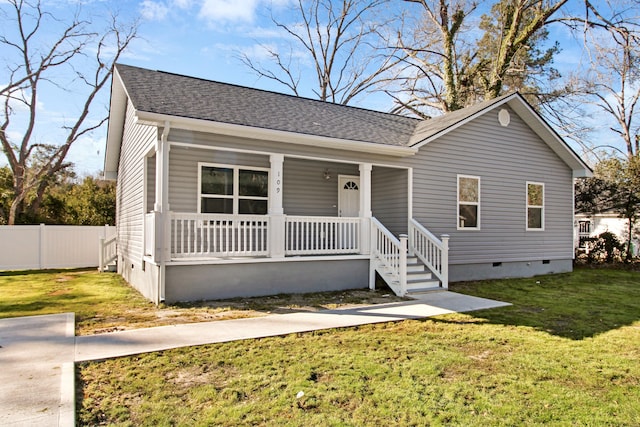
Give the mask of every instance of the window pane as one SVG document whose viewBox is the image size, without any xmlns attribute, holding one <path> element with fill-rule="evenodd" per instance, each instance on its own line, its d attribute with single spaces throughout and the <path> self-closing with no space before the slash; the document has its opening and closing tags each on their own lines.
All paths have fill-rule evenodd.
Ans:
<svg viewBox="0 0 640 427">
<path fill-rule="evenodd" d="M 201 213 L 214 213 L 233 214 L 233 199 L 221 198 L 202 198 L 201 205 Z"/>
<path fill-rule="evenodd" d="M 536 208 L 528 207 L 528 229 L 542 229 L 542 208 Z"/>
<path fill-rule="evenodd" d="M 478 210 L 478 205 L 468 205 L 460 204 L 459 209 L 459 224 L 461 228 L 477 228 L 478 226 L 477 216 Z"/>
<path fill-rule="evenodd" d="M 479 193 L 478 189 L 479 185 L 479 181 L 477 178 L 473 178 L 459 177 L 459 202 L 478 202 L 479 198 Z"/>
<path fill-rule="evenodd" d="M 267 197 L 268 193 L 268 173 L 265 171 L 239 170 L 239 196 L 250 196 Z"/>
<path fill-rule="evenodd" d="M 203 166 L 201 174 L 201 194 L 233 195 L 233 169 Z"/>
<path fill-rule="evenodd" d="M 239 214 L 248 214 L 263 215 L 267 213 L 267 207 L 268 205 L 266 200 L 261 200 L 239 199 Z"/>
<path fill-rule="evenodd" d="M 533 206 L 543 206 L 543 186 L 535 184 L 528 184 L 527 192 L 528 198 L 528 205 Z"/>
</svg>

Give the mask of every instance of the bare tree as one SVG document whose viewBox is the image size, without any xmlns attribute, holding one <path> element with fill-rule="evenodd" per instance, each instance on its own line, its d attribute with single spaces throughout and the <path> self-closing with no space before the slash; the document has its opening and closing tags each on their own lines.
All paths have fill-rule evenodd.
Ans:
<svg viewBox="0 0 640 427">
<path fill-rule="evenodd" d="M 106 115 L 97 121 L 91 120 L 90 113 L 95 103 L 96 97 L 110 79 L 115 62 L 136 36 L 137 24 L 121 25 L 116 17 L 112 16 L 105 32 L 98 32 L 92 29 L 93 23 L 76 13 L 71 22 L 62 22 L 45 9 L 41 1 L 9 0 L 1 10 L 4 27 L 0 31 L 0 44 L 13 54 L 4 63 L 8 82 L 0 91 L 0 99 L 2 103 L 2 115 L 0 123 L 0 141 L 13 176 L 13 197 L 8 216 L 8 224 L 14 224 L 28 195 L 35 190 L 41 197 L 51 176 L 71 165 L 65 160 L 70 149 L 78 139 L 101 126 L 107 119 Z M 74 76 L 74 82 L 84 87 L 82 94 L 84 101 L 77 116 L 70 125 L 64 127 L 65 136 L 60 144 L 45 144 L 37 142 L 35 132 L 38 121 L 38 94 L 44 85 L 64 86 L 60 75 L 71 72 Z M 51 35 L 50 27 L 63 27 L 56 35 Z M 16 138 L 11 135 L 21 135 Z"/>
<path fill-rule="evenodd" d="M 583 34 L 589 54 L 589 69 L 584 73 L 574 78 L 572 89 L 577 102 L 591 105 L 601 112 L 615 124 L 609 128 L 615 135 L 623 140 L 627 158 L 632 158 L 640 153 L 640 123 L 637 123 L 640 105 L 640 21 L 638 17 L 615 11 L 612 18 L 604 18 L 601 12 L 593 11 L 599 15 L 599 25 L 589 25 Z M 610 145 L 605 143 L 598 146 Z"/>
<path fill-rule="evenodd" d="M 420 4 L 423 14 L 422 21 L 409 32 L 414 36 L 408 40 L 404 34 L 398 35 L 398 45 L 406 55 L 404 59 L 408 70 L 403 86 L 391 94 L 399 105 L 399 110 L 408 110 L 419 115 L 424 107 L 446 112 L 463 108 L 481 100 L 494 98 L 502 94 L 506 86 L 510 89 L 526 87 L 529 78 L 536 69 L 553 74 L 553 70 L 547 68 L 559 47 L 555 46 L 540 52 L 535 46 L 546 39 L 544 27 L 550 23 L 557 12 L 568 0 L 549 1 L 531 0 L 500 0 L 493 5 L 490 14 L 485 14 L 480 21 L 474 14 L 478 6 L 475 1 L 419 0 L 405 0 L 406 2 Z"/>
<path fill-rule="evenodd" d="M 295 5 L 295 10 L 300 22 L 288 24 L 272 16 L 273 23 L 295 42 L 294 46 L 301 49 L 304 53 L 303 62 L 310 60 L 315 73 L 315 81 L 313 92 L 318 99 L 346 105 L 359 95 L 376 89 L 390 79 L 387 74 L 398 62 L 394 56 L 381 52 L 378 48 L 379 34 L 393 19 L 379 20 L 377 14 L 390 0 L 343 0 L 338 2 L 329 0 L 298 0 Z M 258 63 L 244 53 L 240 59 L 259 76 L 275 81 L 285 86 L 296 95 L 300 95 L 305 86 L 301 81 L 301 68 L 293 50 L 282 52 L 272 46 L 262 45 L 271 60 L 269 65 Z"/>
</svg>

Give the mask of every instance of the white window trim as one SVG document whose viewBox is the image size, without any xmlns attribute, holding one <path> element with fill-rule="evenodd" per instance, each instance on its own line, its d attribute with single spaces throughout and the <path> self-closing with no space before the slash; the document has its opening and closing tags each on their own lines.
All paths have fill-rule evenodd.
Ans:
<svg viewBox="0 0 640 427">
<path fill-rule="evenodd" d="M 198 180 L 197 184 L 198 188 L 197 209 L 197 213 L 201 213 L 202 201 L 202 197 L 211 198 L 215 198 L 219 199 L 224 198 L 233 200 L 233 211 L 232 215 L 239 215 L 239 199 L 262 200 L 269 201 L 269 196 L 267 193 L 267 197 L 253 196 L 244 196 L 240 197 L 239 192 L 239 170 L 262 171 L 270 174 L 270 169 L 268 168 L 250 166 L 213 163 L 203 162 L 198 162 Z M 202 194 L 202 167 L 211 167 L 231 169 L 233 170 L 233 195 L 224 195 Z"/>
<path fill-rule="evenodd" d="M 481 177 L 479 176 L 465 175 L 459 174 L 457 175 L 456 198 L 457 200 L 455 217 L 457 230 L 472 231 L 481 229 Z M 473 205 L 477 206 L 477 227 L 461 227 L 459 215 L 460 215 L 460 178 L 465 178 L 476 179 L 478 182 L 478 202 L 464 202 L 461 204 L 468 205 Z"/>
<path fill-rule="evenodd" d="M 525 221 L 526 231 L 545 231 L 545 205 L 546 201 L 545 188 L 545 183 L 528 181 L 527 180 L 525 188 Z M 528 190 L 529 185 L 537 185 L 542 186 L 542 205 L 529 205 Z M 529 208 L 541 208 L 541 228 L 529 228 Z"/>
</svg>

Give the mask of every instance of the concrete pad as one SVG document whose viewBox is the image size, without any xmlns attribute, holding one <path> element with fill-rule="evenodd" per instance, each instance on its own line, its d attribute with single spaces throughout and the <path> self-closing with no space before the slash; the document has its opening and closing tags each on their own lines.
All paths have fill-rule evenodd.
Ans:
<svg viewBox="0 0 640 427">
<path fill-rule="evenodd" d="M 68 386 L 69 381 L 73 384 L 74 377 L 73 366 L 62 369 L 66 363 L 73 362 L 74 352 L 74 313 L 61 314 L 4 319 L 0 319 L 0 398 L 0 426 L 71 426 L 75 425 L 73 388 Z"/>
<path fill-rule="evenodd" d="M 461 294 L 449 291 L 439 291 L 412 295 L 411 297 L 415 299 L 426 303 L 431 306 L 436 307 L 453 312 L 467 312 L 494 308 L 506 306 L 510 306 L 510 303 Z"/>
<path fill-rule="evenodd" d="M 403 320 L 424 318 L 461 311 L 470 311 L 509 305 L 505 303 L 448 292 L 434 292 L 420 297 L 420 300 L 354 308 L 274 315 L 264 317 L 166 326 L 108 333 L 97 335 L 76 337 L 76 362 L 104 359 L 183 347 L 266 337 L 327 329 Z"/>
</svg>

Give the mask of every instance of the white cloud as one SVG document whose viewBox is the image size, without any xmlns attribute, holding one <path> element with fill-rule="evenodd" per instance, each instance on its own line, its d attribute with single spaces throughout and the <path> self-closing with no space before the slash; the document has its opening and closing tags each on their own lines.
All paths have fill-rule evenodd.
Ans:
<svg viewBox="0 0 640 427">
<path fill-rule="evenodd" d="M 239 50 L 242 55 L 245 55 L 253 61 L 257 61 L 259 62 L 268 60 L 272 59 L 273 55 L 278 53 L 278 46 L 271 44 L 255 44 L 251 46 L 246 46 L 239 49 Z"/>
<path fill-rule="evenodd" d="M 176 6 L 181 9 L 189 9 L 192 5 L 193 1 L 191 0 L 174 0 L 173 3 Z"/>
<path fill-rule="evenodd" d="M 140 5 L 140 12 L 143 19 L 151 21 L 161 21 L 165 19 L 169 11 L 169 7 L 163 2 L 151 0 L 143 0 Z"/>
<path fill-rule="evenodd" d="M 255 16 L 255 12 L 259 2 L 258 0 L 205 0 L 202 5 L 199 16 L 207 20 L 211 23 L 223 21 L 238 22 L 253 22 Z"/>
</svg>

